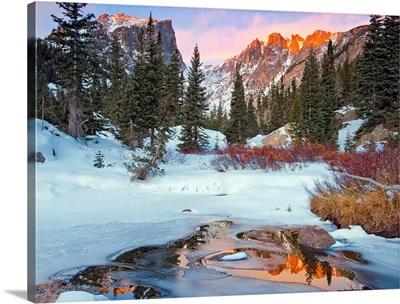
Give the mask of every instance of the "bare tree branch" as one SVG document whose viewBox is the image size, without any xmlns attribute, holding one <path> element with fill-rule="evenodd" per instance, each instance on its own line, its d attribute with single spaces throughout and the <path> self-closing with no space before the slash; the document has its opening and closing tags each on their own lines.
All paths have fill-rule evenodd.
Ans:
<svg viewBox="0 0 400 304">
<path fill-rule="evenodd" d="M 348 173 L 344 173 L 344 172 L 340 174 L 342 174 L 345 176 L 355 179 L 366 181 L 384 190 L 400 190 L 400 185 L 388 185 L 390 186 L 384 185 L 372 179 L 354 175 Z"/>
</svg>

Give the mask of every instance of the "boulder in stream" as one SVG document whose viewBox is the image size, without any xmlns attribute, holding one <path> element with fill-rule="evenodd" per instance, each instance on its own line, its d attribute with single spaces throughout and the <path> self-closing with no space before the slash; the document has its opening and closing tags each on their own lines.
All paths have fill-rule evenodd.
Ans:
<svg viewBox="0 0 400 304">
<path fill-rule="evenodd" d="M 298 242 L 302 245 L 309 247 L 313 249 L 321 250 L 326 249 L 332 246 L 336 242 L 333 238 L 327 231 L 320 227 L 316 225 L 310 225 L 312 226 L 306 225 L 308 226 L 303 226 L 300 230 L 298 237 Z"/>
</svg>

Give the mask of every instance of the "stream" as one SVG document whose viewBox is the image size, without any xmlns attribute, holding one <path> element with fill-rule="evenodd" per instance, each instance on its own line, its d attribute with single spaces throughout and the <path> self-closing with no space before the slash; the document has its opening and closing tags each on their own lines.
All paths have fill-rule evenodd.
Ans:
<svg viewBox="0 0 400 304">
<path fill-rule="evenodd" d="M 300 227 L 280 226 L 262 226 L 230 221 L 215 221 L 198 227 L 188 237 L 165 244 L 133 248 L 114 253 L 109 256 L 107 264 L 63 270 L 53 275 L 51 279 L 66 282 L 69 290 L 81 290 L 96 294 L 102 294 L 111 300 L 188 297 L 203 296 L 239 295 L 300 292 L 345 291 L 391 288 L 396 278 L 391 278 L 373 270 L 369 263 L 357 252 L 331 249 L 317 251 L 299 244 L 297 238 Z"/>
</svg>

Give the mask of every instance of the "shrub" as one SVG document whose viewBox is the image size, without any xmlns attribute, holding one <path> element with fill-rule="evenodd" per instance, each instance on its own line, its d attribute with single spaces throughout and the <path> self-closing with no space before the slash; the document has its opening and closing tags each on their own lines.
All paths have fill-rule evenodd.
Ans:
<svg viewBox="0 0 400 304">
<path fill-rule="evenodd" d="M 104 158 L 105 158 L 103 154 L 102 155 L 101 151 L 97 151 L 99 152 L 95 155 L 95 158 L 93 162 L 94 162 L 94 167 L 99 168 L 103 168 L 105 167 L 104 162 Z"/>
<path fill-rule="evenodd" d="M 399 227 L 400 211 L 399 194 L 400 190 L 399 181 L 399 148 L 388 148 L 381 151 L 370 150 L 358 153 L 329 152 L 323 155 L 323 159 L 327 162 L 335 173 L 333 178 L 316 182 L 313 190 L 309 192 L 311 197 L 310 201 L 311 211 L 325 220 L 329 220 L 340 228 L 345 228 L 351 225 L 360 225 L 366 232 L 389 238 L 400 237 Z"/>
<path fill-rule="evenodd" d="M 322 155 L 334 150 L 333 147 L 321 145 L 304 144 L 290 147 L 273 147 L 267 146 L 250 148 L 242 145 L 230 146 L 222 150 L 216 150 L 216 155 L 210 162 L 211 167 L 212 167 L 218 171 L 223 172 L 230 169 L 239 170 L 245 169 L 280 170 L 287 167 L 294 168 L 302 164 L 312 162 L 322 161 Z"/>
</svg>

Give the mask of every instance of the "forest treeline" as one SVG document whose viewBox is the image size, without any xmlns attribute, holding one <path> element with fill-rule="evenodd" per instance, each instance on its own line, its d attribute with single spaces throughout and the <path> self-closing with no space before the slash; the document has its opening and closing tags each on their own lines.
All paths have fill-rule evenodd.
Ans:
<svg viewBox="0 0 400 304">
<path fill-rule="evenodd" d="M 335 67 L 335 51 L 331 40 L 328 45 L 327 50 L 319 62 L 312 48 L 306 60 L 302 78 L 299 83 L 294 78 L 289 87 L 283 85 L 283 79 L 270 85 L 267 95 L 245 93 L 239 65 L 236 70 L 229 113 L 223 112 L 221 104 L 209 109 L 205 98 L 206 89 L 203 85 L 204 77 L 199 47 L 195 44 L 188 73 L 185 78 L 180 62 L 176 45 L 172 45 L 170 62 L 165 63 L 161 35 L 155 32 L 154 21 L 150 12 L 147 24 L 139 34 L 139 43 L 132 73 L 128 73 L 125 66 L 123 52 L 116 36 L 112 40 L 106 54 L 93 33 L 99 25 L 92 14 L 83 14 L 86 3 L 71 3 L 57 2 L 64 17 L 51 16 L 58 27 L 45 39 L 37 39 L 37 66 L 36 109 L 37 117 L 48 121 L 75 138 L 88 138 L 105 130 L 113 132 L 117 138 L 134 151 L 142 151 L 134 163 L 142 162 L 141 170 L 133 170 L 139 179 L 146 178 L 150 170 L 157 169 L 165 153 L 165 144 L 172 134 L 172 127 L 182 125 L 180 151 L 186 153 L 199 153 L 208 145 L 204 127 L 220 131 L 226 135 L 229 144 L 245 143 L 247 139 L 258 134 L 267 134 L 289 123 L 295 137 L 313 143 L 335 145 L 339 128 L 335 120 L 335 111 L 346 105 L 353 104 L 358 110 L 359 117 L 367 119 L 360 132 L 370 131 L 380 123 L 390 130 L 399 130 L 399 16 L 371 16 L 366 42 L 361 56 L 352 61 L 347 60 Z"/>
<path fill-rule="evenodd" d="M 330 40 L 326 51 L 319 61 L 312 48 L 305 61 L 305 65 L 301 80 L 292 79 L 290 86 L 284 87 L 284 76 L 277 82 L 269 85 L 268 94 L 256 93 L 244 94 L 242 79 L 237 69 L 231 101 L 231 113 L 223 113 L 221 105 L 213 107 L 207 119 L 207 126 L 218 130 L 232 137 L 231 142 L 239 141 L 244 143 L 246 138 L 261 134 L 267 134 L 289 123 L 292 128 L 292 133 L 298 138 L 306 138 L 309 142 L 335 144 L 337 139 L 339 125 L 335 118 L 335 111 L 345 106 L 352 105 L 356 107 L 358 116 L 366 121 L 360 130 L 359 134 L 372 131 L 376 126 L 383 124 L 386 129 L 398 132 L 399 122 L 399 16 L 384 16 L 372 15 L 364 47 L 360 56 L 350 61 L 348 57 L 342 63 L 335 65 L 335 59 L 343 50 L 335 50 Z M 232 126 L 231 121 L 236 121 L 236 127 Z"/>
</svg>

